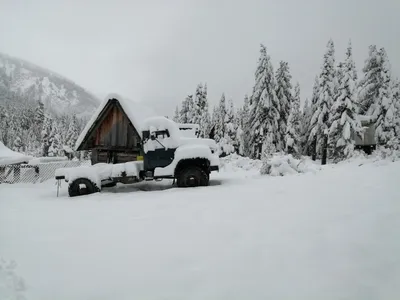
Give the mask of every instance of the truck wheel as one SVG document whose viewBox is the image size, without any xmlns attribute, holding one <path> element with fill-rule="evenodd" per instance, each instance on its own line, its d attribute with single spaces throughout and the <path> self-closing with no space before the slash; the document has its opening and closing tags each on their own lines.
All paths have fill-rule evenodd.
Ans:
<svg viewBox="0 0 400 300">
<path fill-rule="evenodd" d="M 68 188 L 69 196 L 72 197 L 84 195 L 88 195 L 93 193 L 100 192 L 100 190 L 95 183 L 86 178 L 78 178 L 71 183 Z"/>
<path fill-rule="evenodd" d="M 180 187 L 188 187 L 207 186 L 209 183 L 209 177 L 205 171 L 199 167 L 195 166 L 189 166 L 181 171 L 178 176 L 177 179 L 177 186 Z"/>
</svg>

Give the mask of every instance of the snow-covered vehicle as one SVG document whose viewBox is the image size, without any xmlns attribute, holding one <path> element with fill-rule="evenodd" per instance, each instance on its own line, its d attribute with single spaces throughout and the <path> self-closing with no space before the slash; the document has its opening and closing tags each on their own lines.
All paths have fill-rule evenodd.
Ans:
<svg viewBox="0 0 400 300">
<path fill-rule="evenodd" d="M 178 187 L 185 187 L 208 186 L 210 173 L 219 170 L 219 158 L 216 152 L 217 146 L 214 140 L 191 137 L 185 137 L 179 125 L 172 120 L 152 114 L 146 114 L 150 117 L 139 119 L 134 115 L 142 115 L 134 109 L 139 107 L 131 102 L 125 101 L 120 96 L 109 96 L 86 127 L 78 139 L 76 149 L 82 149 L 82 145 L 89 144 L 96 160 L 92 160 L 92 165 L 72 168 L 62 168 L 56 170 L 55 179 L 60 180 L 64 179 L 70 185 L 68 190 L 71 197 L 99 192 L 102 187 L 115 186 L 118 182 L 128 184 L 145 180 L 175 179 Z M 137 137 L 136 143 L 129 142 L 131 129 L 123 130 L 120 124 L 126 124 L 134 127 Z M 114 117 L 116 107 L 121 109 L 123 117 Z M 107 111 L 111 112 L 111 121 L 107 121 Z M 134 145 L 123 149 L 122 145 Z M 107 108 L 111 105 L 118 105 L 113 108 Z M 127 156 L 129 161 L 123 161 Z M 117 128 L 114 135 L 112 131 Z M 104 156 L 100 151 L 105 152 Z M 125 116 L 128 120 L 124 121 Z"/>
<path fill-rule="evenodd" d="M 196 137 L 198 138 L 200 134 L 200 129 L 198 124 L 180 123 L 178 125 L 180 130 L 181 130 L 183 136 L 188 137 Z"/>
</svg>

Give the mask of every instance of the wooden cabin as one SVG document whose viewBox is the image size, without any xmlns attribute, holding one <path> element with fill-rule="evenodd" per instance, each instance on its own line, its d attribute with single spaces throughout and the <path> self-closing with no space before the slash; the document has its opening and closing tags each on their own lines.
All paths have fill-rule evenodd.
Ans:
<svg viewBox="0 0 400 300">
<path fill-rule="evenodd" d="M 78 139 L 75 147 L 76 151 L 89 150 L 92 152 L 91 158 L 92 164 L 101 163 L 122 163 L 137 160 L 138 156 L 143 155 L 142 151 L 141 140 L 142 135 L 141 128 L 141 121 L 148 117 L 151 117 L 156 115 L 153 111 L 148 108 L 133 102 L 122 99 L 120 96 L 109 96 L 97 110 L 88 123 Z"/>
</svg>

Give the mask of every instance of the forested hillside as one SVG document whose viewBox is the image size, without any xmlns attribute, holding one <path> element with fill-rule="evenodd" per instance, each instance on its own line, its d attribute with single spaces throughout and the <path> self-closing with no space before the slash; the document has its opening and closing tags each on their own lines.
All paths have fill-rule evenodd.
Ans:
<svg viewBox="0 0 400 300">
<path fill-rule="evenodd" d="M 25 61 L 0 54 L 0 138 L 6 146 L 14 150 L 37 156 L 52 156 L 63 155 L 63 148 L 72 147 L 82 127 L 98 105 L 98 99 L 73 82 L 45 69 Z"/>
</svg>

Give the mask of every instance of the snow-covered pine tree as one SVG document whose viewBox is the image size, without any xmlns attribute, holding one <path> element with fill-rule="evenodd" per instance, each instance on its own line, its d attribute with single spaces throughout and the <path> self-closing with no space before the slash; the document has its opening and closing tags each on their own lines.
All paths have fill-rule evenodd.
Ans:
<svg viewBox="0 0 400 300">
<path fill-rule="evenodd" d="M 369 48 L 369 55 L 365 62 L 364 68 L 362 70 L 364 74 L 358 85 L 358 113 L 362 115 L 372 115 L 376 108 L 377 99 L 379 98 L 379 88 L 381 84 L 382 80 L 381 72 L 382 70 L 382 61 L 378 51 L 376 45 L 371 45 Z"/>
<path fill-rule="evenodd" d="M 376 125 L 375 137 L 378 144 L 384 145 L 389 147 L 393 147 L 393 145 L 398 145 L 396 132 L 396 124 L 395 120 L 396 110 L 392 89 L 393 85 L 391 75 L 391 68 L 387 54 L 384 48 L 381 48 L 378 53 L 381 64 L 381 82 L 379 85 L 377 102 L 374 110 L 370 109 L 371 113 L 373 111 L 372 115 L 376 121 L 375 125 Z"/>
<path fill-rule="evenodd" d="M 316 105 L 316 110 L 313 115 L 311 121 L 311 130 L 309 138 L 309 142 L 316 138 L 317 153 L 321 153 L 321 163 L 326 165 L 327 156 L 328 138 L 330 113 L 330 109 L 334 100 L 334 85 L 336 72 L 335 71 L 334 44 L 332 40 L 329 40 L 326 52 L 324 56 L 322 70 L 319 79 L 319 90 L 318 99 Z"/>
<path fill-rule="evenodd" d="M 180 123 L 180 119 L 179 108 L 177 104 L 174 114 L 173 121 L 177 123 Z"/>
<path fill-rule="evenodd" d="M 14 140 L 13 145 L 13 150 L 17 152 L 23 152 L 23 145 L 20 135 L 21 137 L 21 134 L 19 130 L 15 132 Z"/>
<path fill-rule="evenodd" d="M 247 95 L 245 95 L 243 107 L 242 107 L 240 115 L 238 116 L 239 118 L 238 136 L 239 144 L 239 154 L 242 155 L 246 156 L 250 156 L 250 139 L 249 118 L 249 100 Z"/>
<path fill-rule="evenodd" d="M 236 138 L 236 134 L 237 128 L 235 125 L 235 114 L 233 102 L 231 99 L 228 101 L 228 105 L 226 110 L 225 121 L 225 136 L 224 134 L 225 140 L 225 145 L 223 145 L 223 149 L 225 154 L 229 154 L 235 152 L 238 146 L 238 144 Z"/>
<path fill-rule="evenodd" d="M 203 87 L 201 83 L 199 83 L 196 89 L 194 101 L 193 106 L 193 120 L 192 120 L 194 124 L 199 124 L 200 126 L 201 115 L 202 117 L 202 111 L 204 106 Z"/>
<path fill-rule="evenodd" d="M 67 146 L 68 147 L 67 150 L 70 151 L 74 152 L 76 140 L 77 140 L 79 135 L 78 122 L 76 115 L 74 114 L 71 119 L 69 125 L 68 129 L 63 146 Z"/>
<path fill-rule="evenodd" d="M 286 146 L 285 151 L 289 154 L 291 154 L 296 157 L 300 156 L 300 146 L 301 142 L 300 131 L 301 127 L 300 120 L 301 115 L 300 114 L 300 86 L 298 82 L 294 89 L 294 96 L 291 102 L 291 107 L 286 128 L 287 128 L 285 136 L 285 144 Z"/>
<path fill-rule="evenodd" d="M 204 104 L 202 116 L 200 123 L 201 124 L 200 133 L 200 137 L 207 138 L 208 138 L 211 128 L 211 118 L 209 109 L 208 94 L 207 88 L 207 84 L 206 83 L 203 87 L 203 100 Z"/>
<path fill-rule="evenodd" d="M 182 107 L 180 113 L 180 122 L 183 123 L 191 123 L 193 118 L 193 95 L 188 95 L 182 103 Z"/>
<path fill-rule="evenodd" d="M 194 124 L 195 115 L 196 111 L 195 110 L 195 106 L 194 102 L 193 95 L 189 95 L 187 98 L 187 103 L 188 111 L 187 118 L 188 122 L 186 123 Z"/>
<path fill-rule="evenodd" d="M 56 157 L 61 155 L 61 141 L 60 143 L 61 138 L 59 133 L 55 133 L 52 137 L 51 139 L 51 143 L 49 148 L 48 155 L 50 157 Z"/>
<path fill-rule="evenodd" d="M 44 112 L 44 105 L 42 101 L 38 100 L 37 105 L 35 109 L 34 116 L 33 130 L 37 140 L 38 142 L 41 138 L 41 133 L 45 117 Z"/>
<path fill-rule="evenodd" d="M 355 70 L 355 64 L 353 60 L 351 42 L 349 42 L 344 63 L 339 64 L 340 69 L 338 81 L 339 86 L 337 91 L 338 95 L 332 107 L 331 124 L 329 132 L 329 141 L 333 151 L 332 155 L 335 160 L 341 160 L 349 156 L 352 152 L 354 148 L 354 135 L 360 135 L 361 127 L 356 110 L 356 84 L 357 76 Z"/>
<path fill-rule="evenodd" d="M 235 115 L 235 126 L 236 130 L 235 139 L 237 142 L 237 147 L 235 150 L 235 152 L 241 155 L 243 155 L 240 151 L 242 144 L 241 146 L 243 131 L 242 126 L 243 112 L 243 108 L 241 107 L 239 107 Z"/>
<path fill-rule="evenodd" d="M 278 140 L 278 149 L 285 149 L 285 137 L 287 132 L 286 128 L 291 108 L 291 102 L 293 101 L 292 90 L 292 86 L 291 82 L 292 76 L 291 76 L 288 63 L 281 60 L 279 66 L 276 72 L 276 95 L 279 101 L 280 107 L 279 133 Z"/>
<path fill-rule="evenodd" d="M 52 126 L 52 120 L 50 116 L 49 115 L 45 115 L 43 126 L 41 134 L 41 142 L 42 156 L 46 157 L 48 156 L 49 148 L 51 143 L 50 138 L 51 138 Z"/>
<path fill-rule="evenodd" d="M 200 82 L 196 89 L 196 96 L 194 102 L 193 124 L 198 124 L 200 128 L 200 137 L 206 137 L 209 135 L 210 125 L 210 117 L 208 104 L 207 93 L 207 86 L 205 83 L 204 87 Z"/>
<path fill-rule="evenodd" d="M 275 78 L 271 60 L 264 45 L 261 45 L 260 50 L 260 55 L 255 75 L 255 84 L 253 88 L 253 92 L 251 98 L 252 104 L 250 110 L 250 118 L 251 144 L 253 148 L 251 152 L 253 158 L 260 158 L 264 148 L 268 152 L 275 151 L 278 140 L 277 134 L 279 130 L 280 108 L 278 99 L 275 92 Z"/>
<path fill-rule="evenodd" d="M 300 149 L 301 154 L 307 155 L 307 134 L 310 121 L 312 113 L 308 98 L 306 98 L 301 112 L 300 125 L 300 141 L 301 139 L 300 147 L 301 151 Z"/>
<path fill-rule="evenodd" d="M 44 121 L 45 116 L 44 113 L 44 106 L 43 102 L 39 100 L 35 109 L 34 120 L 34 121 L 36 124 L 41 123 L 41 125 Z"/>
<path fill-rule="evenodd" d="M 5 146 L 9 146 L 11 135 L 11 130 L 10 125 L 11 121 L 10 118 L 11 112 L 7 106 L 0 106 L 0 141 L 2 141 L 3 142 Z"/>
<path fill-rule="evenodd" d="M 215 134 L 218 117 L 218 108 L 215 104 L 211 115 L 210 127 L 209 131 L 209 135 L 208 137 L 212 139 L 216 140 L 216 138 Z"/>
<path fill-rule="evenodd" d="M 226 107 L 226 102 L 224 93 L 223 93 L 219 102 L 219 104 L 216 110 L 216 115 L 214 115 L 215 121 L 215 138 L 216 142 L 220 142 L 220 141 L 225 135 L 226 129 L 225 125 Z"/>
<path fill-rule="evenodd" d="M 52 157 L 56 157 L 61 155 L 62 151 L 61 138 L 59 131 L 57 120 L 53 120 L 49 141 L 50 145 L 48 151 L 48 156 Z"/>
<path fill-rule="evenodd" d="M 310 114 L 309 118 L 307 122 L 308 127 L 307 128 L 306 137 L 305 135 L 306 145 L 305 154 L 311 156 L 313 160 L 316 160 L 317 152 L 317 138 L 315 135 L 311 137 L 311 130 L 313 129 L 311 121 L 313 116 L 317 110 L 317 105 L 319 94 L 319 79 L 316 75 L 314 83 L 312 96 L 311 100 L 311 104 L 309 110 L 310 110 Z"/>
<path fill-rule="evenodd" d="M 393 98 L 395 109 L 395 115 L 394 120 L 395 118 L 395 123 L 396 127 L 395 128 L 395 132 L 396 136 L 400 144 L 400 82 L 398 78 L 394 79 L 396 80 L 393 80 L 392 90 Z"/>
</svg>

